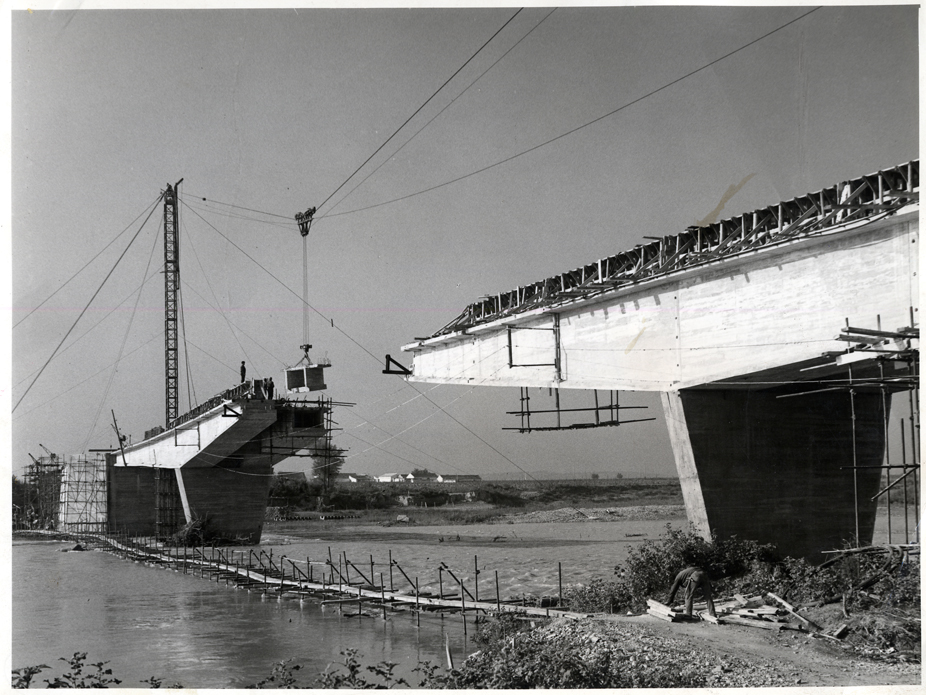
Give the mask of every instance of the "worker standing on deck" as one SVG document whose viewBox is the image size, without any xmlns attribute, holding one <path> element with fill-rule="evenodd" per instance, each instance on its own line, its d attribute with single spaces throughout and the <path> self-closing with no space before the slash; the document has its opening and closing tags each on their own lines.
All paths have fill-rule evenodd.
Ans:
<svg viewBox="0 0 926 695">
<path fill-rule="evenodd" d="M 667 604 L 671 607 L 679 588 L 684 587 L 685 591 L 685 614 L 692 616 L 695 589 L 700 588 L 705 599 L 710 616 L 716 616 L 715 609 L 712 598 L 711 583 L 707 574 L 703 569 L 696 567 L 689 567 L 678 573 L 672 586 Z"/>
<path fill-rule="evenodd" d="M 272 377 L 270 377 L 267 382 L 267 394 L 268 400 L 272 401 L 274 392 L 274 385 Z"/>
<path fill-rule="evenodd" d="M 240 371 L 241 383 L 244 383 L 246 380 L 246 370 L 245 361 L 241 361 Z"/>
</svg>

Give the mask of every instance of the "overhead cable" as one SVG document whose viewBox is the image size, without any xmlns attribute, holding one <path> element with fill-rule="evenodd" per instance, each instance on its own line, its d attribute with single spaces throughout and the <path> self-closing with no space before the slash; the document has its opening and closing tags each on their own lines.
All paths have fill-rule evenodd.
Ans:
<svg viewBox="0 0 926 695">
<path fill-rule="evenodd" d="M 222 237 L 280 284 L 285 289 L 305 303 L 322 318 L 329 320 L 326 316 L 291 289 L 271 272 L 214 226 L 193 209 L 194 213 Z M 443 412 L 455 422 L 523 473 L 532 479 L 536 480 L 525 470 L 449 413 L 427 396 L 411 385 L 413 389 L 419 393 L 430 403 Z M 379 364 L 381 359 L 342 329 L 335 326 L 333 327 Z"/>
<path fill-rule="evenodd" d="M 338 213 L 330 213 L 324 217 L 334 217 L 361 212 L 409 199 L 453 184 L 475 176 L 512 161 L 546 146 L 618 113 L 688 78 L 709 68 L 805 18 L 822 7 L 817 7 L 722 56 L 666 84 L 603 115 L 541 143 L 489 165 L 455 178 L 419 191 L 378 203 Z"/>
<path fill-rule="evenodd" d="M 67 280 L 27 314 L 13 325 L 13 329 L 20 324 L 46 303 L 75 278 L 126 232 L 143 215 L 148 208 L 147 207 L 142 212 L 109 242 L 95 255 Z M 151 205 L 152 209 L 160 199 L 160 195 Z"/>
<path fill-rule="evenodd" d="M 97 322 L 59 352 L 56 358 L 59 358 L 102 323 L 119 308 L 126 301 L 130 298 L 146 284 L 163 270 L 164 266 L 163 263 L 159 268 L 149 275 L 140 286 L 137 287 L 112 308 Z M 13 388 L 18 387 L 36 373 L 39 370 L 35 370 L 15 384 Z"/>
<path fill-rule="evenodd" d="M 321 208 L 358 172 L 400 132 L 444 87 L 465 67 L 524 9 L 520 8 L 465 62 L 412 114 L 406 120 L 392 135 L 388 138 L 341 184 L 320 204 L 316 208 Z"/>
<path fill-rule="evenodd" d="M 29 392 L 68 337 L 106 283 L 127 252 L 139 235 L 144 227 L 147 223 L 154 211 L 155 207 L 153 207 L 144 221 L 114 264 L 72 325 L 41 368 L 36 376 L 17 401 L 12 410 L 12 413 L 16 411 L 22 401 Z"/>
<path fill-rule="evenodd" d="M 116 360 L 111 371 L 94 417 L 81 450 L 86 450 L 100 417 L 101 413 L 112 387 L 119 364 L 123 356 L 127 340 L 130 333 L 145 282 L 143 282 L 138 288 L 133 308 L 122 339 Z M 142 275 L 142 279 L 147 278 L 160 235 L 156 232 L 146 267 Z"/>
<path fill-rule="evenodd" d="M 513 45 L 481 73 L 455 97 L 420 128 L 394 152 L 390 156 L 390 158 L 385 159 L 342 197 L 331 209 L 334 210 L 393 157 L 394 157 L 431 124 L 453 105 L 461 97 L 500 62 L 516 48 L 555 12 L 557 8 L 554 8 L 548 13 Z M 329 214 L 324 214 L 317 218 L 319 220 L 329 216 Z"/>
</svg>

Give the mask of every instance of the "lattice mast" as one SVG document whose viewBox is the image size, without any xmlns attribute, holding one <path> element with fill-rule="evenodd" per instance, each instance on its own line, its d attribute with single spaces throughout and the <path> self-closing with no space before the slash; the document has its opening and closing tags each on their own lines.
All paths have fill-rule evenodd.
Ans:
<svg viewBox="0 0 926 695">
<path fill-rule="evenodd" d="M 179 368 L 178 325 L 180 276 L 179 259 L 179 221 L 177 203 L 177 192 L 182 179 L 174 186 L 168 185 L 163 197 L 164 207 L 165 311 L 165 374 L 166 396 L 166 427 L 170 427 L 172 422 L 179 416 Z"/>
</svg>

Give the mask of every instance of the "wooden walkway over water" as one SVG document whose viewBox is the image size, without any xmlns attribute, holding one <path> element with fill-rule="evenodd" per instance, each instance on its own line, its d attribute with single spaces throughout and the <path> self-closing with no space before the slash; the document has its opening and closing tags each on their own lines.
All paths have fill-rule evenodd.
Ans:
<svg viewBox="0 0 926 695">
<path fill-rule="evenodd" d="M 495 571 L 495 595 L 489 600 L 479 599 L 478 585 L 468 589 L 449 567 L 441 563 L 441 575 L 448 574 L 448 590 L 444 591 L 443 580 L 438 594 L 420 591 L 417 578 L 410 577 L 390 555 L 388 576 L 381 572 L 376 580 L 372 558 L 368 567 L 353 563 L 344 552 L 335 559 L 329 547 L 328 557 L 320 560 L 300 560 L 254 548 L 240 549 L 210 546 L 186 547 L 169 546 L 152 538 L 94 533 L 71 534 L 59 532 L 31 531 L 27 533 L 58 537 L 83 543 L 92 542 L 124 559 L 185 573 L 279 599 L 311 600 L 326 605 L 346 606 L 357 603 L 360 609 L 352 615 L 376 616 L 368 610 L 381 611 L 384 619 L 389 611 L 410 611 L 418 614 L 438 611 L 465 614 L 519 613 L 525 616 L 581 618 L 589 615 L 550 607 L 525 606 L 522 600 L 502 599 L 499 592 L 498 575 Z"/>
</svg>

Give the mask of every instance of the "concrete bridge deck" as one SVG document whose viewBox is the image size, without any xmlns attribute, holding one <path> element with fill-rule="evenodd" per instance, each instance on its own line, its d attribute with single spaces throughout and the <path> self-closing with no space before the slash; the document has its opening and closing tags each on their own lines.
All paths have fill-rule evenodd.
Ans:
<svg viewBox="0 0 926 695">
<path fill-rule="evenodd" d="M 773 542 L 786 554 L 818 557 L 822 549 L 870 541 L 880 482 L 891 393 L 918 386 L 919 161 L 914 161 L 701 228 L 694 228 L 525 287 L 479 300 L 430 337 L 402 347 L 414 354 L 411 381 L 457 384 L 661 392 L 689 517 L 701 532 Z"/>
</svg>

